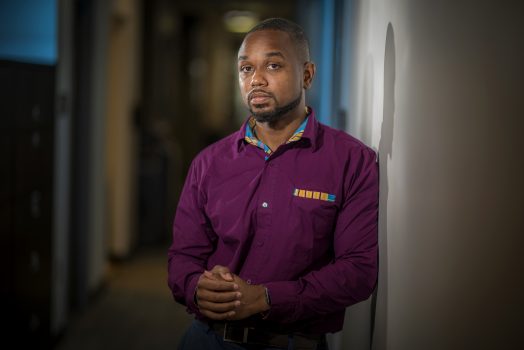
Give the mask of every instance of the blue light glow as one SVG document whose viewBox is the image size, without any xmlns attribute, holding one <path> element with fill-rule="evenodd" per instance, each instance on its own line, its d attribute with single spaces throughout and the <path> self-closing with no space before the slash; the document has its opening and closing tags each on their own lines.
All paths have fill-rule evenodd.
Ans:
<svg viewBox="0 0 524 350">
<path fill-rule="evenodd" d="M 0 0 L 0 59 L 20 61 L 29 63 L 50 64 L 48 65 L 56 64 L 57 58 L 57 7 L 56 0 L 17 0 L 19 1 Z"/>
</svg>

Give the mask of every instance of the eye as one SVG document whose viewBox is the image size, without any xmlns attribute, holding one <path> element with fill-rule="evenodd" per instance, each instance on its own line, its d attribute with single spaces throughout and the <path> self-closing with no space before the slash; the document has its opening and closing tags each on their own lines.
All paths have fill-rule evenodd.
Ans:
<svg viewBox="0 0 524 350">
<path fill-rule="evenodd" d="M 268 69 L 271 70 L 277 70 L 281 68 L 281 65 L 276 63 L 272 63 L 268 65 Z"/>
<path fill-rule="evenodd" d="M 240 72 L 244 73 L 248 73 L 252 71 L 253 68 L 250 66 L 245 65 L 240 67 Z"/>
</svg>

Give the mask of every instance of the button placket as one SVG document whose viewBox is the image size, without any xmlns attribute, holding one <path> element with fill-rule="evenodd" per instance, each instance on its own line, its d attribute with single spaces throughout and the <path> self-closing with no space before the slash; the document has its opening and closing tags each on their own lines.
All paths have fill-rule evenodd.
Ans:
<svg viewBox="0 0 524 350">
<path fill-rule="evenodd" d="M 258 200 L 258 208 L 257 212 L 258 220 L 256 231 L 256 235 L 254 238 L 254 248 L 258 248 L 255 254 L 258 256 L 257 261 L 263 261 L 267 258 L 260 259 L 260 257 L 266 257 L 268 254 L 266 242 L 271 232 L 272 218 L 272 209 L 274 205 L 275 191 L 275 187 L 274 169 L 273 160 L 270 160 L 265 166 L 263 175 L 264 179 L 263 178 L 264 189 L 261 188 L 261 194 Z M 253 270 L 250 281 L 253 281 L 257 278 L 259 271 L 263 269 L 264 265 L 259 263 Z"/>
</svg>

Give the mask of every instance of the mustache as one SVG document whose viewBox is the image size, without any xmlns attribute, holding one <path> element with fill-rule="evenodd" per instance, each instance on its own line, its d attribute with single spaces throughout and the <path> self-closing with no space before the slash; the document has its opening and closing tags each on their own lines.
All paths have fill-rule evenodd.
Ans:
<svg viewBox="0 0 524 350">
<path fill-rule="evenodd" d="M 250 100 L 255 97 L 262 97 L 260 96 L 269 97 L 273 97 L 274 99 L 274 95 L 271 93 L 260 89 L 256 89 L 249 92 L 247 97 L 249 101 Z"/>
</svg>

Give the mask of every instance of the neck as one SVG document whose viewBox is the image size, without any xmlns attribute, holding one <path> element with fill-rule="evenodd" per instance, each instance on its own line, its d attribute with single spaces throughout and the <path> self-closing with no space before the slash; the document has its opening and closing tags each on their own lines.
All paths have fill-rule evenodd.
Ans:
<svg viewBox="0 0 524 350">
<path fill-rule="evenodd" d="M 257 122 L 256 127 L 256 134 L 258 139 L 268 146 L 271 150 L 275 151 L 280 145 L 285 144 L 304 120 L 306 118 L 307 114 L 305 103 L 301 103 L 301 104 L 278 120 L 272 123 L 264 122 Z"/>
</svg>

